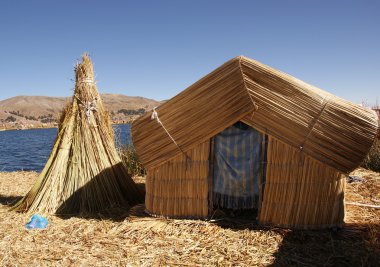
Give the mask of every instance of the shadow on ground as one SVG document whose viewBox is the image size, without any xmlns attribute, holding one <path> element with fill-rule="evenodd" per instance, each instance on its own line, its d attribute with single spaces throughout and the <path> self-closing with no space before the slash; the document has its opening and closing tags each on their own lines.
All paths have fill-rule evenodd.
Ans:
<svg viewBox="0 0 380 267">
<path fill-rule="evenodd" d="M 286 233 L 278 251 L 274 254 L 275 260 L 271 266 L 379 266 L 380 260 L 380 245 L 379 241 L 380 231 L 380 224 L 346 224 L 343 228 L 336 231 L 328 230 L 312 231 L 290 230 Z"/>
<path fill-rule="evenodd" d="M 282 228 L 267 227 L 258 225 L 256 218 L 256 214 L 252 212 L 229 214 L 225 211 L 216 211 L 215 216 L 210 221 L 218 226 L 235 230 L 242 230 L 246 229 L 250 230 L 271 231 L 283 236 L 283 240 L 279 247 L 278 251 L 273 254 L 275 260 L 271 266 L 372 266 L 379 266 L 380 260 L 380 224 L 346 224 L 342 229 L 310 230 L 294 230 Z"/>
<path fill-rule="evenodd" d="M 86 219 L 105 220 L 109 220 L 115 222 L 122 222 L 128 217 L 132 216 L 137 217 L 149 217 L 149 215 L 145 213 L 145 206 L 140 199 L 139 203 L 135 203 L 131 206 L 126 203 L 123 205 L 116 205 L 110 204 L 109 207 L 104 210 L 95 212 L 79 213 L 74 213 L 70 214 L 70 212 L 65 211 L 64 206 L 61 206 L 60 210 L 55 215 L 63 219 L 69 219 L 73 217 L 81 218 Z M 138 189 L 145 198 L 145 183 L 141 182 L 135 182 Z M 79 191 L 72 197 L 66 203 L 66 205 L 70 205 L 70 201 L 76 201 L 75 199 L 78 195 L 82 194 L 82 191 Z"/>
<path fill-rule="evenodd" d="M 1 195 L 0 193 L 0 205 L 12 206 L 13 204 L 22 198 L 22 196 L 9 196 Z"/>
<path fill-rule="evenodd" d="M 80 188 L 65 201 L 57 210 L 56 215 L 61 218 L 66 219 L 73 217 L 88 219 L 97 219 L 101 220 L 122 221 L 129 215 L 129 209 L 134 206 L 144 202 L 145 194 L 145 184 L 135 183 L 126 172 L 121 162 L 109 168 L 105 169 L 86 184 Z"/>
</svg>

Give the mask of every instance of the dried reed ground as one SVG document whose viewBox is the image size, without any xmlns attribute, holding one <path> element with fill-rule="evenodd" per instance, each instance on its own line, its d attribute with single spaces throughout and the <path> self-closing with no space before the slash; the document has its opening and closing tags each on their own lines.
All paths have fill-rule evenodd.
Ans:
<svg viewBox="0 0 380 267">
<path fill-rule="evenodd" d="M 49 223 L 48 230 L 26 230 L 24 226 L 30 216 L 8 211 L 9 203 L 26 193 L 37 177 L 37 172 L 14 172 L 12 173 L 0 173 L 0 266 L 70 266 L 151 266 L 174 265 L 205 266 L 209 265 L 234 266 L 282 266 L 287 265 L 298 266 L 378 266 L 380 259 L 380 210 L 347 205 L 346 220 L 347 224 L 345 228 L 337 232 L 327 230 L 321 231 L 301 231 L 260 227 L 245 218 L 221 219 L 216 222 L 185 220 L 167 220 L 143 216 L 142 207 L 138 206 L 132 209 L 129 216 L 122 210 L 114 211 L 118 216 L 109 216 L 103 215 L 103 219 L 79 218 L 74 217 L 66 219 L 48 215 Z M 380 205 L 380 174 L 362 169 L 357 169 L 354 174 L 363 176 L 367 182 L 347 184 L 346 201 Z M 137 182 L 145 180 L 140 178 Z"/>
</svg>

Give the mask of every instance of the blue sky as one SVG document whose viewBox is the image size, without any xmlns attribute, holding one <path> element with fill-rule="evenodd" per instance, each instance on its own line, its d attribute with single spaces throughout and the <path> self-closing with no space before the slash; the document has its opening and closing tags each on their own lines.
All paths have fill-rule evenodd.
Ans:
<svg viewBox="0 0 380 267">
<path fill-rule="evenodd" d="M 257 1 L 178 1 L 32 1 L 2 0 L 0 4 L 0 100 L 18 95 L 68 96 L 72 94 L 75 63 L 83 52 L 88 51 L 94 62 L 99 90 L 104 93 L 118 93 L 142 96 L 159 100 L 172 97 L 226 61 L 238 55 L 243 55 L 253 58 L 339 96 L 355 102 L 365 101 L 371 105 L 380 100 L 380 1 L 313 1 L 309 0 Z"/>
</svg>

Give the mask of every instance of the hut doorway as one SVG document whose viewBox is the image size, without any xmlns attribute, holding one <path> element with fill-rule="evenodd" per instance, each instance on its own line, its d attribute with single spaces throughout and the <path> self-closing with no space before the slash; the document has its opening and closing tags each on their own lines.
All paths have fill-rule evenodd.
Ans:
<svg viewBox="0 0 380 267">
<path fill-rule="evenodd" d="M 244 123 L 239 121 L 232 126 L 226 129 L 213 138 L 212 147 L 213 153 L 211 153 L 210 197 L 212 208 L 239 210 L 258 209 L 260 204 L 260 185 L 263 184 L 265 176 L 264 164 L 265 144 L 265 135 Z"/>
</svg>

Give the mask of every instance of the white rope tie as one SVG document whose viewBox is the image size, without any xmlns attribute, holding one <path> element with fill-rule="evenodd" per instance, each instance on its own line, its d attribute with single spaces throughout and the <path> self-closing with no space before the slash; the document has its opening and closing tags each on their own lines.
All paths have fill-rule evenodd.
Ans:
<svg viewBox="0 0 380 267">
<path fill-rule="evenodd" d="M 94 79 L 90 78 L 86 78 L 76 81 L 79 83 L 86 83 L 95 84 L 95 83 Z"/>
<path fill-rule="evenodd" d="M 87 102 L 85 107 L 86 109 L 86 114 L 88 122 L 90 122 L 91 118 L 91 115 L 93 111 L 97 111 L 96 106 L 96 98 L 95 100 L 91 102 Z"/>
<path fill-rule="evenodd" d="M 85 113 L 88 121 L 89 123 L 91 120 L 91 116 L 93 111 L 97 111 L 96 104 L 97 99 L 96 97 L 93 101 L 89 101 L 85 103 L 76 95 L 74 95 L 77 100 L 83 105 L 85 109 Z"/>
<path fill-rule="evenodd" d="M 319 122 L 319 120 L 323 113 L 326 107 L 329 102 L 330 98 L 327 94 L 322 100 L 321 102 L 322 106 L 321 110 L 320 110 L 318 115 L 314 118 L 312 122 L 311 121 L 310 129 L 303 142 L 300 144 L 299 149 L 302 151 L 304 148 L 305 143 L 307 142 L 314 129 L 315 125 Z"/>
<path fill-rule="evenodd" d="M 151 119 L 152 120 L 156 120 L 161 126 L 165 131 L 169 137 L 178 148 L 181 152 L 185 154 L 181 148 L 165 127 L 159 118 L 158 114 L 156 110 L 156 107 L 154 107 L 152 112 Z"/>
</svg>

